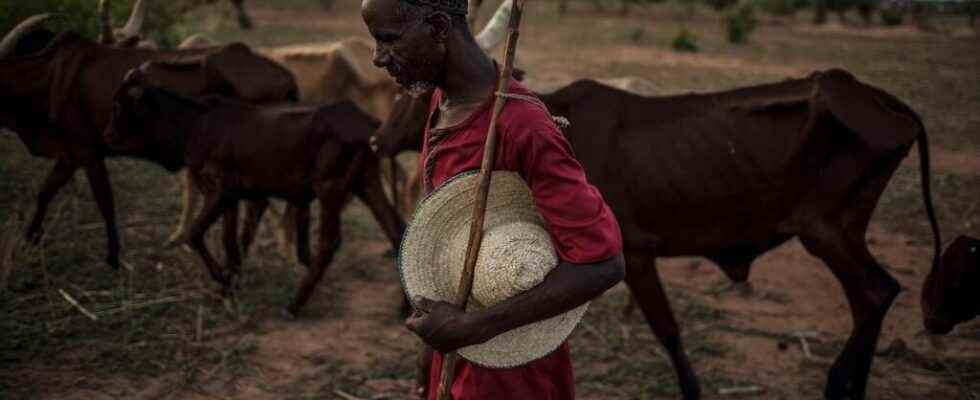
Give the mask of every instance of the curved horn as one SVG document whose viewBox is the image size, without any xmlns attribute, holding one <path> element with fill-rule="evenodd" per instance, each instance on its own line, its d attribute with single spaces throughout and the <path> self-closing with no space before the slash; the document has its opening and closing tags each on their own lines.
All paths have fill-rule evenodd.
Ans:
<svg viewBox="0 0 980 400">
<path fill-rule="evenodd" d="M 110 17 L 110 0 L 100 0 L 99 21 L 100 25 L 99 36 L 99 42 L 103 44 L 110 45 L 114 43 L 114 37 L 112 31 Z"/>
<path fill-rule="evenodd" d="M 0 43 L 0 58 L 8 56 L 13 50 L 19 40 L 24 36 L 33 31 L 38 29 L 43 21 L 56 15 L 53 13 L 45 13 L 32 16 L 24 20 L 10 31 L 7 34 Z"/>
<path fill-rule="evenodd" d="M 504 0 L 497 9 L 487 24 L 475 38 L 477 43 L 487 54 L 503 41 L 508 31 L 508 25 L 514 0 Z"/>
<path fill-rule="evenodd" d="M 127 37 L 134 37 L 139 36 L 145 19 L 146 7 L 144 0 L 137 0 L 134 6 L 130 16 L 126 24 L 121 31 L 122 34 Z"/>
</svg>

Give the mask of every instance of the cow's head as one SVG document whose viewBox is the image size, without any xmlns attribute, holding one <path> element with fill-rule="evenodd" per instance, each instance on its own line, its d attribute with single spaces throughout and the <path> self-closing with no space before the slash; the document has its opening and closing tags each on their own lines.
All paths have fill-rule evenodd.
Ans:
<svg viewBox="0 0 980 400">
<path fill-rule="evenodd" d="M 206 111 L 209 107 L 205 103 L 178 95 L 147 83 L 142 68 L 137 68 L 128 72 L 122 84 L 114 95 L 112 116 L 104 132 L 104 140 L 111 149 L 120 153 L 138 156 L 157 162 L 169 170 L 176 171 L 184 165 L 184 153 L 183 144 L 190 122 L 197 115 Z"/>
<path fill-rule="evenodd" d="M 5 119 L 24 120 L 29 114 L 47 119 L 43 124 L 59 122 L 64 116 L 83 63 L 89 56 L 94 44 L 74 32 L 64 32 L 56 35 L 42 27 L 44 21 L 57 15 L 54 14 L 39 14 L 26 19 L 8 33 L 0 43 L 0 99 L 10 102 L 11 106 L 5 107 L 0 113 L 13 112 L 17 115 Z"/>
<path fill-rule="evenodd" d="M 933 269 L 927 277 L 923 286 L 921 302 L 924 326 L 932 333 L 941 334 L 949 333 L 956 324 L 967 321 L 980 313 L 980 240 L 961 235 L 944 251 L 937 268 Z"/>
<path fill-rule="evenodd" d="M 391 111 L 378 130 L 371 138 L 371 145 L 373 150 L 384 157 L 390 157 L 407 150 L 421 150 L 423 137 L 423 132 L 426 123 L 433 90 L 430 90 L 414 95 L 408 90 L 402 89 L 397 94 L 391 107 Z M 512 77 L 519 81 L 523 79 L 525 71 L 514 68 Z"/>
<path fill-rule="evenodd" d="M 410 95 L 407 90 L 402 90 L 396 96 L 388 117 L 370 139 L 372 149 L 384 157 L 390 157 L 406 150 L 421 150 L 423 132 L 427 118 L 428 107 L 433 93 L 431 90 L 420 95 Z"/>
<path fill-rule="evenodd" d="M 49 46 L 56 35 L 51 31 L 44 27 L 44 22 L 52 18 L 56 17 L 56 14 L 47 13 L 32 16 L 24 20 L 8 32 L 0 43 L 0 59 L 16 56 L 22 56 L 36 53 Z"/>
</svg>

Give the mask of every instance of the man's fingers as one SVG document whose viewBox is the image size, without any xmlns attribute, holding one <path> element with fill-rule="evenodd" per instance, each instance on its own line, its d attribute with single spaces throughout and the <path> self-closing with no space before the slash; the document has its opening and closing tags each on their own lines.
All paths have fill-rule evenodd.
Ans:
<svg viewBox="0 0 980 400">
<path fill-rule="evenodd" d="M 424 314 L 417 311 L 415 311 L 412 315 L 407 318 L 405 322 L 405 326 L 411 331 L 417 333 L 423 322 Z"/>
</svg>

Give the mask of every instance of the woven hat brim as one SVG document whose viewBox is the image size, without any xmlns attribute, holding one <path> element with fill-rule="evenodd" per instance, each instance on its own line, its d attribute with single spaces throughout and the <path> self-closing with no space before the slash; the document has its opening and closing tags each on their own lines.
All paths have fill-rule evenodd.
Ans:
<svg viewBox="0 0 980 400">
<path fill-rule="evenodd" d="M 435 190 L 419 204 L 404 235 L 397 262 L 403 285 L 409 299 L 413 301 L 416 296 L 451 302 L 460 278 L 462 266 L 448 266 L 444 249 L 450 239 L 467 236 L 471 220 L 474 201 L 473 189 L 478 182 L 478 175 L 474 170 L 453 177 Z M 554 317 L 520 327 L 497 336 L 485 343 L 459 349 L 458 353 L 471 362 L 488 368 L 508 368 L 522 365 L 549 355 L 564 342 L 581 319 L 588 307 L 587 303 L 572 310 Z M 536 208 L 526 183 L 515 172 L 495 171 L 492 178 L 484 226 L 492 226 L 497 223 L 534 221 L 543 226 L 543 222 Z M 467 312 L 483 307 L 471 298 Z"/>
</svg>

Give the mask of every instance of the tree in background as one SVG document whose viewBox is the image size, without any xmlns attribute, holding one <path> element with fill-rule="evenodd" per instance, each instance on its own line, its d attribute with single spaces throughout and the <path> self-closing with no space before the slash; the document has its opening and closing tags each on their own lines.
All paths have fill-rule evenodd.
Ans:
<svg viewBox="0 0 980 400">
<path fill-rule="evenodd" d="M 43 13 L 59 13 L 60 17 L 47 21 L 45 26 L 55 31 L 72 30 L 95 40 L 99 34 L 99 0 L 0 0 L 5 3 L 3 11 L 0 15 L 0 33 L 7 32 L 23 20 L 33 15 Z M 190 11 L 206 5 L 214 5 L 225 0 L 156 0 L 147 2 L 147 11 L 141 34 L 164 48 L 174 47 L 182 40 L 180 26 L 185 15 Z M 115 27 L 122 26 L 127 20 L 136 0 L 113 0 L 109 2 L 110 19 L 111 25 Z M 232 0 L 227 3 L 232 5 L 239 27 L 251 27 L 251 21 L 244 12 L 243 0 Z"/>
<path fill-rule="evenodd" d="M 735 44 L 743 44 L 748 42 L 750 35 L 755 28 L 758 22 L 755 16 L 755 7 L 752 0 L 740 0 L 725 10 L 723 17 L 723 21 L 729 42 Z"/>
</svg>

